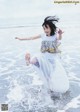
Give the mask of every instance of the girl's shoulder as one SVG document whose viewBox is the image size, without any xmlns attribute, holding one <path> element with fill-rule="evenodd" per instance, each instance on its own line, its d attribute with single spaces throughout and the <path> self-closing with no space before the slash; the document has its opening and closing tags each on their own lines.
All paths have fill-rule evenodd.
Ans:
<svg viewBox="0 0 80 112">
<path fill-rule="evenodd" d="M 44 38 L 42 37 L 47 37 L 45 33 L 40 34 L 41 37 Z M 53 35 L 49 37 L 57 38 L 57 36 L 55 35 Z"/>
<path fill-rule="evenodd" d="M 47 37 L 45 33 L 41 33 L 43 34 L 40 34 L 40 36 L 42 39 L 43 40 L 48 40 L 53 41 L 57 41 L 57 37 L 56 34 L 49 37 Z"/>
<path fill-rule="evenodd" d="M 46 36 L 43 32 L 41 35 L 40 33 L 40 37 L 43 38 Z"/>
</svg>

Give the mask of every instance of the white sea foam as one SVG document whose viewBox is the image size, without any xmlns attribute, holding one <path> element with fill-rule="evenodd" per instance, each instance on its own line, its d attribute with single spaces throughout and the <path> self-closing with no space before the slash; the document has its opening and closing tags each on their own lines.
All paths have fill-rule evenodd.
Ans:
<svg viewBox="0 0 80 112">
<path fill-rule="evenodd" d="M 75 25 L 71 24 L 70 24 L 70 20 L 69 23 L 67 22 L 68 24 L 62 25 L 62 29 L 63 27 L 65 31 L 63 40 L 62 41 L 62 62 L 64 66 L 66 71 L 67 71 L 70 82 L 70 93 L 67 93 L 60 98 L 56 98 L 56 96 L 52 97 L 52 100 L 50 97 L 50 93 L 49 93 L 46 91 L 42 82 L 38 75 L 33 69 L 31 65 L 26 67 L 25 58 L 26 51 L 30 51 L 32 55 L 38 51 L 39 51 L 40 47 L 39 48 L 40 42 L 40 40 L 32 41 L 23 41 L 15 40 L 16 35 L 17 36 L 22 37 L 31 36 L 39 33 L 42 32 L 41 28 L 39 27 L 34 28 L 32 27 L 28 27 L 5 29 L 0 29 L 0 43 L 1 41 L 0 48 L 0 103 L 5 103 L 5 102 L 9 103 L 10 107 L 10 112 L 14 111 L 16 112 L 20 112 L 24 111 L 25 112 L 28 110 L 34 111 L 38 111 L 38 112 L 42 111 L 46 112 L 50 110 L 52 112 L 56 111 L 59 112 L 64 112 L 68 111 L 71 112 L 73 108 L 74 110 L 74 112 L 79 112 L 80 102 L 80 74 L 80 48 L 80 38 L 78 34 L 79 34 L 80 27 L 78 22 L 74 24 L 79 26 L 79 27 L 72 27 Z M 70 25 L 69 28 L 68 25 Z M 6 48 L 3 47 L 5 46 Z"/>
</svg>

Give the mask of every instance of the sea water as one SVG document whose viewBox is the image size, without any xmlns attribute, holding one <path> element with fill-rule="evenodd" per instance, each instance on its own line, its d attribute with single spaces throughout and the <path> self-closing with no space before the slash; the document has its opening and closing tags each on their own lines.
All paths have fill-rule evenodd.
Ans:
<svg viewBox="0 0 80 112">
<path fill-rule="evenodd" d="M 23 37 L 21 38 L 33 36 L 44 32 L 41 26 L 42 18 L 39 23 L 35 21 L 35 19 L 34 18 L 31 22 L 30 18 L 26 23 L 26 20 L 9 20 L 2 20 L 0 27 L 0 104 L 8 104 L 9 108 L 9 112 L 80 112 L 80 34 L 79 36 L 80 30 L 80 25 L 78 19 L 80 19 L 80 16 L 73 19 L 73 21 L 63 16 L 64 21 L 60 22 L 58 26 L 64 31 L 61 48 L 62 51 L 61 55 L 61 59 L 64 67 L 67 73 L 70 83 L 70 88 L 68 92 L 64 94 L 59 97 L 55 97 L 51 98 L 50 93 L 45 90 L 43 83 L 40 78 L 36 71 L 35 71 L 31 65 L 30 66 L 26 66 L 25 59 L 25 55 L 28 50 L 31 54 L 31 56 L 40 50 L 40 44 L 41 40 L 40 39 L 31 41 L 20 41 L 15 39 L 16 35 L 18 37 Z"/>
</svg>

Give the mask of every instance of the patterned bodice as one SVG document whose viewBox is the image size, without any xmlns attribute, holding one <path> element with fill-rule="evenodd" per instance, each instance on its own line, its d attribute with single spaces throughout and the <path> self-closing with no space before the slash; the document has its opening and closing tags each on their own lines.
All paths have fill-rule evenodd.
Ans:
<svg viewBox="0 0 80 112">
<path fill-rule="evenodd" d="M 56 39 L 53 41 L 46 40 L 48 41 L 44 40 L 42 41 L 41 46 L 41 51 L 42 53 L 47 52 L 52 53 L 56 53 L 57 49 L 57 40 Z"/>
</svg>

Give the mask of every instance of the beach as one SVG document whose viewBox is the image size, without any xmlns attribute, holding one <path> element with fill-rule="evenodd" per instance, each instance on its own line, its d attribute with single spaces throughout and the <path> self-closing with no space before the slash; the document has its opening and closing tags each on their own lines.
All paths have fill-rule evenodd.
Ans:
<svg viewBox="0 0 80 112">
<path fill-rule="evenodd" d="M 15 39 L 16 35 L 18 37 L 29 37 L 34 35 L 37 34 L 43 33 L 43 30 L 41 26 L 40 25 L 27 27 L 28 26 L 22 26 L 2 28 L 0 30 L 0 43 L 1 41 L 0 48 L 0 104 L 8 104 L 9 108 L 9 112 L 80 112 L 80 65 L 80 35 L 79 37 L 80 28 L 79 24 L 66 24 L 65 22 L 65 25 L 61 25 L 61 27 L 64 31 L 61 48 L 62 49 L 61 58 L 63 65 L 67 73 L 70 83 L 70 88 L 68 92 L 64 94 L 63 94 L 61 98 L 56 98 L 55 96 L 52 100 L 50 96 L 50 95 L 45 89 L 42 81 L 37 73 L 33 68 L 30 64 L 30 66 L 26 66 L 25 57 L 26 52 L 29 51 L 31 54 L 32 57 L 35 53 L 39 52 L 40 48 L 41 40 L 21 41 Z"/>
<path fill-rule="evenodd" d="M 80 112 L 80 34 L 79 36 L 80 30 L 80 4 L 74 5 L 76 4 L 54 4 L 52 0 L 45 0 L 41 1 L 35 0 L 22 0 L 24 1 L 16 0 L 10 0 L 8 1 L 4 0 L 0 0 L 0 112 L 1 112 L 1 108 L 2 104 L 8 104 L 8 112 Z M 47 16 L 54 16 L 55 14 L 58 18 L 59 16 L 59 21 L 60 22 L 56 23 L 56 26 L 64 31 L 62 39 L 60 49 L 61 47 L 61 61 L 69 79 L 70 84 L 70 88 L 69 89 L 66 93 L 62 94 L 55 93 L 51 95 L 50 91 L 46 90 L 42 81 L 38 73 L 34 69 L 32 65 L 28 66 L 26 66 L 25 55 L 27 51 L 31 53 L 31 57 L 36 53 L 40 52 L 41 40 L 42 39 L 26 41 L 21 41 L 14 38 L 17 37 L 22 37 L 20 38 L 29 37 L 36 36 L 36 35 L 44 33 L 43 31 L 42 24 L 44 22 L 44 18 Z"/>
</svg>

